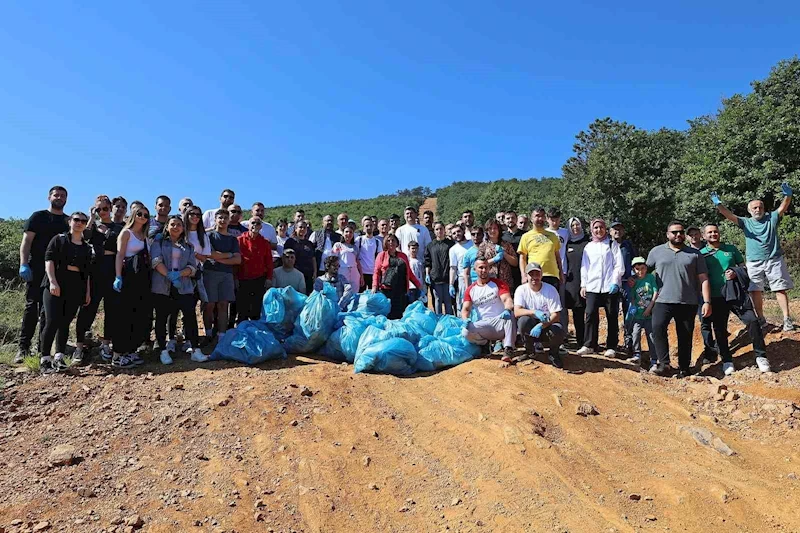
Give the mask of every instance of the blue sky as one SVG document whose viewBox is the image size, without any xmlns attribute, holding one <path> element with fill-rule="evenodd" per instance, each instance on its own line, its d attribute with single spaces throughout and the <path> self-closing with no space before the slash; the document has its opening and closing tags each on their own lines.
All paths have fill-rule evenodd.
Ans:
<svg viewBox="0 0 800 533">
<path fill-rule="evenodd" d="M 502 2 L 487 10 L 487 2 L 238 2 L 225 0 L 213 2 L 2 2 L 0 10 L 0 216 L 23 216 L 46 206 L 46 191 L 55 182 L 70 190 L 67 210 L 87 209 L 96 194 L 121 195 L 151 204 L 159 193 L 176 199 L 187 194 L 205 209 L 215 206 L 223 186 L 233 187 L 242 205 L 257 200 L 272 205 L 375 196 L 418 185 L 436 188 L 458 180 L 489 180 L 509 177 L 556 176 L 571 153 L 574 136 L 595 118 L 609 116 L 649 129 L 661 127 L 685 128 L 687 119 L 716 111 L 722 97 L 749 90 L 749 81 L 765 77 L 776 62 L 799 53 L 800 2 L 695 1 L 691 2 Z"/>
</svg>

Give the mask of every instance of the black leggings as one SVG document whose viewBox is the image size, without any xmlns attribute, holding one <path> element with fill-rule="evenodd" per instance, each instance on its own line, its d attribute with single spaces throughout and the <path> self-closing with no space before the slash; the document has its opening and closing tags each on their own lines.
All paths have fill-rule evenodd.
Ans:
<svg viewBox="0 0 800 533">
<path fill-rule="evenodd" d="M 133 353 L 141 344 L 150 339 L 152 310 L 149 273 L 145 271 L 137 273 L 125 270 L 123 274 L 123 286 L 122 291 L 119 295 L 119 307 L 115 315 L 118 325 L 114 330 L 113 345 L 114 352 L 124 354 Z"/>
<path fill-rule="evenodd" d="M 597 350 L 599 338 L 599 309 L 601 305 L 605 310 L 607 322 L 607 330 L 606 349 L 616 350 L 618 346 L 619 334 L 619 326 L 618 322 L 619 308 L 619 294 L 599 293 L 586 292 L 586 301 L 585 318 L 586 322 L 583 346 Z"/>
<path fill-rule="evenodd" d="M 64 353 L 66 349 L 70 326 L 85 298 L 85 281 L 80 272 L 67 271 L 60 274 L 57 280 L 60 287 L 60 296 L 53 296 L 46 287 L 43 297 L 43 303 L 45 318 L 45 324 L 42 336 L 42 344 L 40 351 L 42 356 L 50 356 L 54 339 L 56 343 L 56 353 Z M 78 329 L 78 342 L 83 342 L 83 336 Z"/>
<path fill-rule="evenodd" d="M 198 326 L 195 308 L 196 302 L 194 294 L 179 294 L 172 288 L 170 295 L 152 294 L 155 311 L 155 337 L 160 350 L 166 349 L 167 341 L 167 326 L 173 319 L 177 321 L 178 312 L 182 312 L 185 339 L 190 342 L 194 348 L 198 347 Z M 175 339 L 174 331 L 169 331 L 169 339 Z"/>
<path fill-rule="evenodd" d="M 575 331 L 575 338 L 577 343 L 582 343 L 585 339 L 585 310 L 584 306 L 579 308 L 572 308 L 572 318 Z M 562 311 L 567 313 L 567 310 Z"/>
<path fill-rule="evenodd" d="M 381 292 L 389 298 L 391 306 L 389 316 L 386 318 L 391 319 L 401 319 L 408 305 L 408 299 L 407 292 L 396 288 L 389 288 L 387 289 L 381 289 Z"/>
<path fill-rule="evenodd" d="M 678 346 L 678 356 L 679 368 L 686 372 L 690 371 L 694 325 L 697 308 L 697 304 L 673 304 L 656 302 L 653 308 L 653 336 L 659 364 L 669 365 L 668 324 L 674 318 L 675 322 Z"/>
<path fill-rule="evenodd" d="M 75 329 L 83 335 L 90 330 L 97 314 L 100 303 L 104 300 L 103 338 L 107 340 L 113 338 L 113 329 L 115 324 L 114 313 L 119 302 L 118 294 L 113 289 L 113 282 L 115 278 L 115 255 L 104 255 L 94 268 L 91 278 L 91 300 L 88 306 L 80 308 Z"/>
</svg>

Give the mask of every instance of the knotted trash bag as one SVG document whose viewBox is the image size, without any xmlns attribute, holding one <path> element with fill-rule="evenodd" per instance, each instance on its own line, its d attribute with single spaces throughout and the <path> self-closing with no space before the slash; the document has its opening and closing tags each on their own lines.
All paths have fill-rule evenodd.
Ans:
<svg viewBox="0 0 800 533">
<path fill-rule="evenodd" d="M 416 371 L 433 371 L 441 368 L 458 365 L 471 359 L 479 354 L 480 348 L 472 344 L 459 334 L 450 337 L 442 338 L 435 336 L 425 336 L 419 343 L 419 355 L 416 362 Z"/>
<path fill-rule="evenodd" d="M 370 290 L 366 290 L 362 293 L 356 294 L 354 298 L 348 306 L 348 311 L 355 311 L 364 313 L 370 315 L 378 315 L 387 316 L 391 309 L 391 301 L 381 292 L 374 293 Z"/>
<path fill-rule="evenodd" d="M 397 375 L 408 375 L 413 373 L 418 355 L 416 349 L 408 340 L 400 338 L 390 338 L 366 345 L 362 351 L 360 343 L 353 370 L 357 373 L 366 372 L 383 373 Z"/>
<path fill-rule="evenodd" d="M 295 322 L 304 306 L 307 297 L 292 287 L 286 287 L 278 289 L 271 288 L 267 291 L 262 302 L 262 308 L 261 319 L 266 322 L 269 328 L 279 340 L 283 340 L 292 334 Z"/>
<path fill-rule="evenodd" d="M 455 335 L 460 335 L 461 329 L 465 327 L 467 321 L 452 315 L 442 315 L 439 319 L 436 327 L 433 333 L 434 337 L 443 338 Z"/>
<path fill-rule="evenodd" d="M 250 365 L 256 365 L 268 360 L 286 358 L 286 353 L 284 349 L 264 322 L 247 320 L 239 324 L 237 328 L 227 331 L 219 341 L 214 351 L 209 358 L 213 360 L 223 359 L 236 361 Z"/>
<path fill-rule="evenodd" d="M 293 333 L 285 342 L 285 349 L 291 353 L 310 353 L 319 349 L 332 333 L 336 324 L 339 310 L 338 306 L 336 289 L 330 284 L 326 284 L 321 292 L 316 290 L 307 299 L 303 308 L 295 322 Z"/>
<path fill-rule="evenodd" d="M 407 307 L 401 320 L 404 322 L 414 322 L 420 326 L 426 335 L 433 335 L 433 333 L 436 329 L 436 325 L 438 321 L 434 312 L 429 309 L 421 302 L 418 300 Z"/>
</svg>

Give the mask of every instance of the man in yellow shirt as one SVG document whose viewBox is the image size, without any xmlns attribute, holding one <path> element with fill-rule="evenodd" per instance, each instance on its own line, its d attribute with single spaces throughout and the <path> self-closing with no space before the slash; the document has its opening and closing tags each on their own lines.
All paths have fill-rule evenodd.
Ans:
<svg viewBox="0 0 800 533">
<path fill-rule="evenodd" d="M 523 280 L 526 277 L 525 270 L 528 263 L 540 263 L 542 270 L 542 281 L 553 286 L 558 290 L 564 279 L 560 251 L 560 243 L 558 235 L 545 229 L 546 212 L 544 207 L 535 207 L 531 214 L 532 229 L 522 236 L 517 251 L 520 257 L 519 265 Z"/>
</svg>

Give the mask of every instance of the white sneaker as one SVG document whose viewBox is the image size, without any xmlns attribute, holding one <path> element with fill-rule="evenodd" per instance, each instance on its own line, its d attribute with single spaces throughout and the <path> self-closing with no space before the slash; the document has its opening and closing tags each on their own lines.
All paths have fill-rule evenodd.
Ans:
<svg viewBox="0 0 800 533">
<path fill-rule="evenodd" d="M 173 363 L 173 361 L 170 355 L 169 349 L 166 349 L 161 351 L 160 355 L 160 359 L 161 363 L 165 365 L 169 365 Z"/>
<path fill-rule="evenodd" d="M 723 372 L 725 376 L 729 376 L 733 374 L 735 371 L 734 365 L 731 361 L 727 363 L 723 363 Z"/>
<path fill-rule="evenodd" d="M 200 363 L 206 362 L 210 359 L 207 355 L 203 354 L 201 350 L 198 348 L 192 352 L 191 359 L 192 361 Z"/>
<path fill-rule="evenodd" d="M 603 355 L 606 357 L 614 358 L 616 355 L 616 350 L 610 349 L 608 349 L 603 352 Z"/>
<path fill-rule="evenodd" d="M 181 350 L 187 353 L 187 354 L 191 354 L 193 352 L 193 348 L 191 342 L 187 340 L 183 344 Z"/>
<path fill-rule="evenodd" d="M 579 349 L 576 353 L 576 355 L 581 356 L 590 355 L 594 353 L 594 351 L 592 348 L 584 346 Z"/>
<path fill-rule="evenodd" d="M 166 351 L 168 352 L 175 353 L 175 352 L 177 348 L 177 344 L 175 339 L 170 339 L 172 340 L 169 340 L 166 346 Z"/>
<path fill-rule="evenodd" d="M 762 373 L 766 373 L 771 371 L 770 363 L 766 357 L 757 357 L 756 359 L 756 363 L 759 369 Z"/>
<path fill-rule="evenodd" d="M 794 330 L 794 325 L 792 319 L 789 317 L 785 317 L 783 323 L 783 331 L 785 332 L 789 332 Z"/>
</svg>

